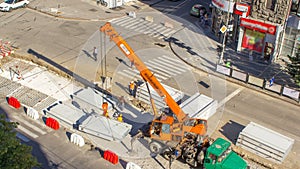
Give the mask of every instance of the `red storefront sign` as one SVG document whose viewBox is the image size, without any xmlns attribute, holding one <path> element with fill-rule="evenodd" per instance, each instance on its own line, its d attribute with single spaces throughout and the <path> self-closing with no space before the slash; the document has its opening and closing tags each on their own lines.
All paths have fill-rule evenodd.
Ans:
<svg viewBox="0 0 300 169">
<path fill-rule="evenodd" d="M 249 5 L 240 3 L 236 3 L 235 6 L 234 13 L 241 16 L 244 14 L 242 13 L 246 13 L 246 16 L 249 16 L 250 12 L 250 7 Z"/>
<path fill-rule="evenodd" d="M 240 22 L 240 26 L 242 26 L 249 29 L 257 31 L 264 33 L 268 33 L 274 35 L 275 35 L 276 31 L 276 26 L 268 24 L 254 20 L 249 19 L 245 18 L 241 18 Z"/>
</svg>

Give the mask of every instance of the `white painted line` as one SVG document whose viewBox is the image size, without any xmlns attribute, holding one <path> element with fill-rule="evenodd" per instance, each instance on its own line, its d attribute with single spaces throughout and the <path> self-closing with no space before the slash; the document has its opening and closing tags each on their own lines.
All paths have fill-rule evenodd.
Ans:
<svg viewBox="0 0 300 169">
<path fill-rule="evenodd" d="M 185 67 L 178 64 L 180 63 L 175 63 L 170 60 L 166 60 L 160 57 L 156 60 L 154 60 L 160 63 L 169 67 L 173 67 L 172 68 L 177 70 L 181 72 L 186 72 L 188 69 Z"/>
<path fill-rule="evenodd" d="M 25 142 L 29 142 L 31 140 L 22 134 L 18 132 L 17 131 L 16 137 L 17 137 Z"/>
<path fill-rule="evenodd" d="M 159 80 L 160 81 L 165 80 L 169 78 L 170 78 L 170 76 L 162 73 L 163 72 L 155 72 L 155 70 L 152 66 L 151 68 L 151 65 L 147 65 L 148 69 L 157 77 L 155 78 L 162 78 L 157 80 Z"/>
<path fill-rule="evenodd" d="M 158 57 L 157 59 L 164 63 L 169 63 L 167 64 L 172 65 L 177 68 L 181 70 L 188 71 L 186 70 L 190 70 L 188 66 L 183 62 L 179 63 L 177 59 L 176 61 L 176 59 L 171 57 L 171 58 L 166 59 L 161 57 Z"/>
<path fill-rule="evenodd" d="M 127 22 L 125 21 L 132 19 L 129 17 L 124 17 L 122 18 L 121 18 L 117 20 L 112 22 L 113 23 L 117 25 L 119 25 L 123 23 L 123 22 Z"/>
<path fill-rule="evenodd" d="M 219 108 L 223 105 L 228 101 L 238 94 L 239 93 L 245 88 L 241 87 L 239 88 L 233 92 L 221 101 L 219 103 L 217 108 Z"/>
<path fill-rule="evenodd" d="M 19 122 L 24 124 L 34 130 L 43 135 L 47 133 L 48 132 L 46 132 L 35 126 L 26 121 L 21 119 L 17 116 L 13 116 L 13 118 L 17 119 Z"/>
<path fill-rule="evenodd" d="M 144 29 L 148 27 L 148 25 L 142 25 L 136 29 L 134 30 L 140 32 L 144 32 Z"/>
<path fill-rule="evenodd" d="M 151 36 L 156 37 L 161 36 L 161 32 L 160 34 L 161 31 L 166 29 L 166 28 L 160 25 L 157 26 L 160 28 L 156 28 L 154 33 L 149 36 Z"/>
<path fill-rule="evenodd" d="M 33 133 L 27 129 L 20 125 L 18 125 L 17 129 L 18 129 L 23 132 L 27 134 L 29 136 L 33 138 L 37 138 L 39 136 Z"/>
<path fill-rule="evenodd" d="M 167 32 L 171 32 L 172 30 L 168 28 L 167 27 L 164 31 L 160 32 L 161 34 L 166 35 Z"/>
<path fill-rule="evenodd" d="M 132 20 L 129 20 L 126 22 L 118 25 L 125 27 L 133 26 L 131 24 L 131 23 L 135 23 L 137 21 L 134 19 L 130 19 Z"/>
<path fill-rule="evenodd" d="M 150 70 L 149 66 L 148 68 L 155 76 L 158 80 L 158 81 L 162 82 L 160 81 L 168 79 L 168 77 L 165 77 L 160 75 L 156 73 L 151 70 Z M 138 70 L 134 69 L 135 70 L 131 70 L 137 73 L 142 80 L 143 80 L 140 75 L 140 72 Z"/>
<path fill-rule="evenodd" d="M 138 24 L 136 24 L 129 28 L 134 29 L 142 25 L 143 25 L 147 24 L 142 20 L 139 20 L 141 21 L 136 23 Z"/>
<path fill-rule="evenodd" d="M 173 68 L 168 65 L 166 66 L 167 65 L 162 65 L 160 62 L 158 63 L 151 60 L 147 61 L 153 65 L 157 65 L 156 66 L 161 68 L 162 69 L 166 72 L 172 75 L 172 76 L 176 76 L 176 75 L 181 73 L 182 72 L 178 73 L 179 72 L 173 69 Z"/>
<path fill-rule="evenodd" d="M 160 74 L 164 75 L 166 77 L 170 77 L 175 74 L 170 73 L 167 73 L 167 71 L 161 68 L 150 63 L 146 63 L 148 62 L 144 63 L 154 71 L 152 72 L 158 72 Z"/>
<path fill-rule="evenodd" d="M 180 64 L 184 63 L 182 61 L 177 59 L 173 59 L 172 61 L 177 62 Z M 162 55 L 162 57 L 168 60 L 170 60 L 170 57 L 165 55 Z"/>
<path fill-rule="evenodd" d="M 153 25 L 148 25 L 148 27 L 144 30 L 144 34 L 151 34 L 155 31 L 157 31 L 151 26 Z"/>
<path fill-rule="evenodd" d="M 169 36 L 176 32 L 176 30 L 172 30 L 172 31 L 166 33 L 165 36 Z"/>
</svg>

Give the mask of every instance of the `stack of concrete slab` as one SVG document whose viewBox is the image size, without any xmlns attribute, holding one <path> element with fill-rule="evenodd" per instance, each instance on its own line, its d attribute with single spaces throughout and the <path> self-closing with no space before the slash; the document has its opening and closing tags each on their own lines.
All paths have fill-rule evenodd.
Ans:
<svg viewBox="0 0 300 169">
<path fill-rule="evenodd" d="M 216 113 L 218 103 L 217 102 L 217 101 L 209 97 L 199 93 L 195 93 L 195 94 L 186 100 L 181 104 L 180 105 L 181 109 L 192 118 L 208 119 L 213 115 Z"/>
<path fill-rule="evenodd" d="M 274 131 L 257 124 L 253 122 L 250 122 L 242 131 L 239 135 L 236 145 L 241 147 L 249 151 L 267 159 L 273 161 L 280 163 L 284 160 L 292 148 L 293 144 L 294 144 L 294 140 Z"/>
<path fill-rule="evenodd" d="M 140 85 L 139 85 L 137 89 L 136 95 L 136 99 L 140 101 L 142 101 L 146 103 L 150 104 L 149 91 L 148 93 L 147 87 L 145 83 L 144 83 Z M 153 86 L 149 85 L 149 89 L 152 97 L 154 100 L 156 108 L 159 109 L 166 108 L 167 106 L 165 103 L 165 102 L 162 97 L 160 97 L 157 93 L 152 87 Z M 166 85 L 162 84 L 162 85 L 175 101 L 177 102 L 183 98 L 184 94 L 184 93 L 178 90 Z"/>
</svg>

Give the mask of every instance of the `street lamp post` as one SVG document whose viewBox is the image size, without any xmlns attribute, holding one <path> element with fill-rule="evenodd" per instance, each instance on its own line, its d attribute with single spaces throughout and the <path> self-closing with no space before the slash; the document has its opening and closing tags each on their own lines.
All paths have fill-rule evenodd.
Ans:
<svg viewBox="0 0 300 169">
<path fill-rule="evenodd" d="M 230 14 L 230 10 L 231 0 L 229 0 L 229 3 L 227 9 L 227 13 L 226 24 L 225 24 L 227 28 L 225 32 L 224 33 L 223 39 L 221 52 L 219 60 L 219 64 L 223 64 L 224 63 L 223 60 L 225 48 L 225 44 L 226 38 L 228 33 L 227 33 L 229 21 Z"/>
</svg>

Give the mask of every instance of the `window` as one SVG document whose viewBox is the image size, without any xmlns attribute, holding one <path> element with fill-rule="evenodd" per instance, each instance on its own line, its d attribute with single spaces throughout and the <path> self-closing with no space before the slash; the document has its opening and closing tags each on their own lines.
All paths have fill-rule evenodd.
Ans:
<svg viewBox="0 0 300 169">
<path fill-rule="evenodd" d="M 276 2 L 276 0 L 267 0 L 266 3 L 266 8 L 271 10 L 274 11 Z"/>
</svg>

